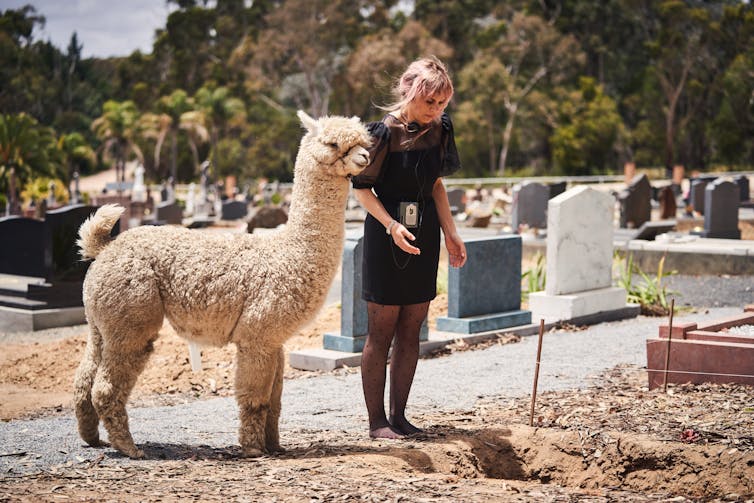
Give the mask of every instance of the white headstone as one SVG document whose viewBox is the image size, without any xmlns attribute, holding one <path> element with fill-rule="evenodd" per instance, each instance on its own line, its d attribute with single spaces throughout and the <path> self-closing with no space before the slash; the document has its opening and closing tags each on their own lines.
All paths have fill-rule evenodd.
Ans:
<svg viewBox="0 0 754 503">
<path fill-rule="evenodd" d="M 613 236 L 613 221 L 614 199 L 612 195 L 599 191 L 587 186 L 579 186 L 561 194 L 549 201 L 548 210 L 547 260 L 546 293 L 550 295 L 559 295 L 611 286 L 612 278 Z"/>
<path fill-rule="evenodd" d="M 625 288 L 612 287 L 613 232 L 614 199 L 612 195 L 584 186 L 579 186 L 561 194 L 550 200 L 548 206 L 548 221 L 546 283 L 545 291 L 530 293 L 529 304 L 533 320 L 544 319 L 548 322 L 574 319 L 601 313 L 618 313 L 627 308 Z M 636 316 L 638 309 L 629 316 Z"/>
<path fill-rule="evenodd" d="M 144 182 L 144 176 L 145 168 L 139 163 L 134 170 L 134 181 L 131 194 L 131 200 L 135 202 L 146 202 L 147 198 L 146 193 L 146 188 Z"/>
<path fill-rule="evenodd" d="M 186 213 L 189 215 L 193 215 L 194 213 L 196 194 L 196 185 L 193 181 L 189 185 L 186 200 Z"/>
</svg>

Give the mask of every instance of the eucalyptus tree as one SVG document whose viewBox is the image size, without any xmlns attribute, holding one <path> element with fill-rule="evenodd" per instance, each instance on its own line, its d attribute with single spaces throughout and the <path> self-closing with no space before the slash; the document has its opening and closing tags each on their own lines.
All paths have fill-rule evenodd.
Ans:
<svg viewBox="0 0 754 503">
<path fill-rule="evenodd" d="M 109 100 L 103 103 L 102 114 L 92 122 L 91 129 L 102 143 L 99 149 L 107 156 L 112 157 L 116 171 L 116 178 L 118 182 L 125 182 L 125 164 L 134 154 L 143 164 L 144 158 L 141 150 L 136 142 L 138 131 L 138 125 L 139 113 L 134 103 L 129 100 L 121 102 Z"/>
<path fill-rule="evenodd" d="M 530 16 L 516 11 L 509 18 L 490 22 L 479 38 L 485 42 L 463 73 L 470 82 L 464 85 L 464 97 L 487 94 L 489 101 L 478 103 L 481 107 L 488 106 L 504 112 L 500 151 L 497 162 L 497 171 L 501 176 L 505 171 L 514 125 L 522 107 L 526 106 L 528 97 L 533 90 L 544 84 L 555 85 L 572 77 L 584 63 L 584 56 L 573 36 L 563 34 L 539 16 Z M 487 121 L 500 120 L 486 112 Z M 488 72 L 484 67 L 493 67 Z M 486 127 L 494 129 L 494 124 Z"/>
</svg>

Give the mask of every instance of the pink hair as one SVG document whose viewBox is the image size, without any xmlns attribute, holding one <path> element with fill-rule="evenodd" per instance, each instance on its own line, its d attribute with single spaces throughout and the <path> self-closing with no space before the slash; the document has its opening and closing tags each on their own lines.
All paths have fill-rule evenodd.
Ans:
<svg viewBox="0 0 754 503">
<path fill-rule="evenodd" d="M 430 96 L 437 94 L 448 95 L 448 101 L 453 96 L 454 88 L 446 67 L 436 56 L 430 56 L 413 61 L 400 77 L 393 91 L 397 100 L 383 109 L 390 111 L 399 110 L 416 98 Z"/>
</svg>

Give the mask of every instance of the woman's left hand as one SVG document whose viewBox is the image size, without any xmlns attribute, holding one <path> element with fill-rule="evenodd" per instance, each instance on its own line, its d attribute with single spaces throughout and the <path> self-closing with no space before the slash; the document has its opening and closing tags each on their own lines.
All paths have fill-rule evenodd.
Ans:
<svg viewBox="0 0 754 503">
<path fill-rule="evenodd" d="M 466 263 L 467 257 L 465 245 L 461 237 L 456 233 L 445 235 L 445 242 L 447 250 L 448 250 L 450 266 L 458 268 L 462 267 Z"/>
</svg>

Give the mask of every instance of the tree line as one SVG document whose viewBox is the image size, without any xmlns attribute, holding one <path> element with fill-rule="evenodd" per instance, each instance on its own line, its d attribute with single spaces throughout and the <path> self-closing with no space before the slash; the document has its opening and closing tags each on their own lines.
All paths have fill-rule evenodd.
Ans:
<svg viewBox="0 0 754 503">
<path fill-rule="evenodd" d="M 74 171 L 85 173 L 138 158 L 151 181 L 196 179 L 201 162 L 210 161 L 214 177 L 233 175 L 242 180 L 263 177 L 289 181 L 301 132 L 294 113 L 299 108 L 315 116 L 326 114 L 357 115 L 367 121 L 379 119 L 397 75 L 415 58 L 432 53 L 448 63 L 457 90 L 450 106 L 465 176 L 611 173 L 620 170 L 624 162 L 669 168 L 678 163 L 702 172 L 721 165 L 731 170 L 754 165 L 754 6 L 744 0 L 604 0 L 596 3 L 573 0 L 358 0 L 216 0 L 169 0 L 172 10 L 163 28 L 156 30 L 152 53 L 115 58 L 84 58 L 75 32 L 64 50 L 34 36 L 45 23 L 44 14 L 31 6 L 3 11 L 0 20 L 0 183 L 7 194 L 11 168 L 21 187 L 34 177 L 51 176 L 67 182 Z"/>
</svg>

